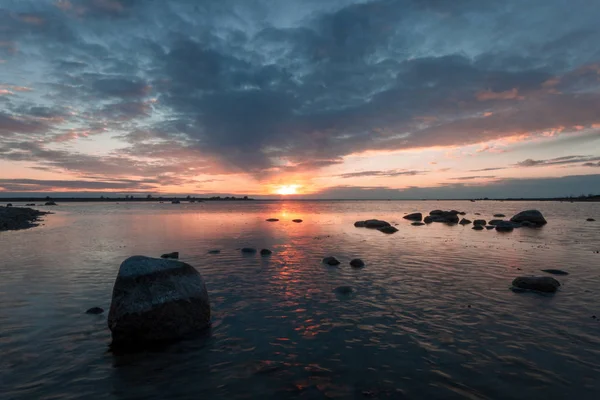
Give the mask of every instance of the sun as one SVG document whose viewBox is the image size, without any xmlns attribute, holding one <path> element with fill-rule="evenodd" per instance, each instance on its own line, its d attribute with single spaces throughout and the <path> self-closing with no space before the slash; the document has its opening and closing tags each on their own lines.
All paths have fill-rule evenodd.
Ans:
<svg viewBox="0 0 600 400">
<path fill-rule="evenodd" d="M 282 185 L 276 190 L 276 194 L 283 195 L 293 195 L 298 194 L 298 190 L 300 187 L 300 185 Z"/>
</svg>

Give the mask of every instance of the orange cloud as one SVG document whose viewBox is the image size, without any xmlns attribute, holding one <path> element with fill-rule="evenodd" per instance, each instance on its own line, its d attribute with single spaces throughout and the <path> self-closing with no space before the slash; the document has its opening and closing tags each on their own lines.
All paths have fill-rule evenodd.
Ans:
<svg viewBox="0 0 600 400">
<path fill-rule="evenodd" d="M 489 90 L 487 91 L 480 92 L 475 96 L 479 101 L 496 100 L 512 100 L 514 99 L 519 100 L 523 100 L 525 96 L 519 96 L 517 87 L 507 91 L 501 92 L 494 92 Z"/>
</svg>

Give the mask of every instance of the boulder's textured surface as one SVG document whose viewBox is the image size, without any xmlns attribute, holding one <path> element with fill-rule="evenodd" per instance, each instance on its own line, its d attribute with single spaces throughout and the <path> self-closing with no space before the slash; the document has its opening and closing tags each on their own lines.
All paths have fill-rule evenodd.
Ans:
<svg viewBox="0 0 600 400">
<path fill-rule="evenodd" d="M 405 215 L 403 218 L 408 220 L 415 221 L 421 221 L 423 217 L 422 214 L 423 213 L 410 213 L 412 214 Z"/>
<path fill-rule="evenodd" d="M 546 224 L 547 222 L 541 212 L 537 210 L 527 210 L 519 213 L 512 217 L 510 221 L 519 223 L 524 221 L 528 221 L 539 226 Z"/>
<path fill-rule="evenodd" d="M 336 257 L 330 256 L 329 257 L 325 257 L 322 261 L 323 263 L 331 266 L 335 266 L 340 264 L 340 261 L 335 258 Z"/>
<path fill-rule="evenodd" d="M 210 303 L 204 281 L 198 271 L 188 264 L 174 260 L 152 258 L 141 256 L 127 258 L 121 265 L 113 289 L 112 300 L 108 317 L 108 325 L 112 333 L 113 347 L 137 347 L 151 343 L 178 340 L 208 327 L 210 320 Z"/>
<path fill-rule="evenodd" d="M 534 290 L 544 292 L 555 292 L 561 284 L 557 280 L 551 277 L 545 276 L 541 277 L 529 276 L 515 278 L 512 283 L 513 287 L 521 289 Z"/>
<path fill-rule="evenodd" d="M 353 259 L 350 261 L 350 265 L 354 268 L 361 268 L 365 266 L 365 263 L 360 259 Z"/>
</svg>

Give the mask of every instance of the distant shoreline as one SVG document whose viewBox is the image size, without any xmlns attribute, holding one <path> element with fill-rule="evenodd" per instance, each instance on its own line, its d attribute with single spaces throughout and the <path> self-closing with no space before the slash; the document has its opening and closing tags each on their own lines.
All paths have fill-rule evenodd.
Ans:
<svg viewBox="0 0 600 400">
<path fill-rule="evenodd" d="M 392 201 L 469 201 L 474 202 L 497 201 L 509 201 L 522 202 L 526 201 L 557 202 L 600 202 L 600 195 L 578 197 L 542 198 L 500 198 L 494 199 L 490 198 L 478 199 L 388 199 L 312 199 L 289 197 L 257 199 L 246 197 L 212 197 L 208 198 L 192 197 L 156 197 L 148 198 L 142 197 L 138 198 L 112 197 L 97 198 L 93 197 L 53 197 L 49 196 L 39 197 L 22 197 L 0 198 L 0 203 L 11 203 L 15 202 L 36 203 L 44 203 L 48 201 L 62 202 L 67 203 L 73 202 L 106 203 L 118 203 L 137 202 L 162 203 L 179 202 L 183 203 L 206 202 L 230 202 L 263 201 L 275 202 L 284 201 Z"/>
</svg>

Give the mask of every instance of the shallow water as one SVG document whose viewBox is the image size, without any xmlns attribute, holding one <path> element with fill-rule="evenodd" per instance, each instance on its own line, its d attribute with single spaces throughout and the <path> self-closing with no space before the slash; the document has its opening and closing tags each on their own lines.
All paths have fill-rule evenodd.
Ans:
<svg viewBox="0 0 600 400">
<path fill-rule="evenodd" d="M 600 220 L 600 203 L 587 203 L 346 201 L 342 202 L 210 202 L 191 204 L 60 204 L 38 229 L 0 233 L 0 399 L 205 399 L 278 398 L 533 399 L 600 399 L 600 253 L 600 222 L 585 222 L 587 216 Z M 106 325 L 106 315 L 87 315 L 83 312 L 94 305 L 109 309 L 112 286 L 120 263 L 129 255 L 156 255 L 179 250 L 181 260 L 194 265 L 205 278 L 212 302 L 213 322 L 211 330 L 198 339 L 179 343 L 161 351 L 119 356 L 109 353 L 110 333 Z M 468 219 L 491 219 L 494 213 L 512 214 L 532 207 L 542 211 L 550 223 L 541 229 L 518 229 L 509 234 L 441 224 L 415 227 L 402 218 L 405 212 L 427 212 L 436 208 L 464 210 Z M 521 274 L 541 274 L 544 268 L 561 268 L 571 275 L 557 277 L 563 286 L 556 294 L 514 293 L 509 289 L 512 279 Z M 353 227 L 353 221 L 377 217 L 397 224 L 398 232 L 392 235 Z M 271 257 L 240 254 L 239 247 L 271 248 Z M 320 259 L 331 254 L 343 262 L 339 267 L 323 266 Z M 336 296 L 335 287 L 348 284 L 356 290 L 351 296 Z M 366 268 L 354 271 L 347 263 L 356 256 L 365 260 Z M 222 249 L 219 255 L 206 254 L 210 249 Z M 269 217 L 281 218 L 279 222 L 264 222 Z M 301 225 L 291 222 L 293 218 L 303 218 Z"/>
</svg>

